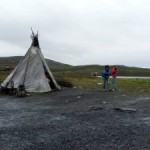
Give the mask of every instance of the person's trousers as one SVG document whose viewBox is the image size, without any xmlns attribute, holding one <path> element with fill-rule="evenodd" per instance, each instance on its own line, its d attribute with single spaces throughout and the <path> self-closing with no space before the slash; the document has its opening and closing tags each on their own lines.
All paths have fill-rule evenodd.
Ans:
<svg viewBox="0 0 150 150">
<path fill-rule="evenodd" d="M 105 89 L 109 90 L 110 89 L 109 84 L 109 79 L 107 79 L 103 78 L 103 87 L 104 91 Z"/>
<path fill-rule="evenodd" d="M 112 89 L 117 90 L 116 83 L 116 78 L 112 77 Z"/>
</svg>

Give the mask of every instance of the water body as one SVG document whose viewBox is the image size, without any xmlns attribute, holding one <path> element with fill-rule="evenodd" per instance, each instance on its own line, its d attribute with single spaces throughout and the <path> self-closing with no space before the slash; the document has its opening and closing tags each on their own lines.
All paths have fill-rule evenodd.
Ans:
<svg viewBox="0 0 150 150">
<path fill-rule="evenodd" d="M 140 77 L 134 76 L 119 76 L 116 78 L 123 79 L 146 79 L 150 80 L 150 77 L 144 77 L 138 76 Z"/>
<path fill-rule="evenodd" d="M 150 80 L 150 77 L 146 77 L 136 76 L 119 76 L 116 78 L 121 79 L 137 79 Z M 96 77 L 100 77 L 102 76 L 98 76 Z M 110 78 L 112 78 L 111 76 Z"/>
</svg>

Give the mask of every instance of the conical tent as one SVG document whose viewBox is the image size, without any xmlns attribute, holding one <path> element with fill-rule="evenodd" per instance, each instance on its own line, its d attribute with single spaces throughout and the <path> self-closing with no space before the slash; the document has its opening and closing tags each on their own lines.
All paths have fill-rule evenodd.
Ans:
<svg viewBox="0 0 150 150">
<path fill-rule="evenodd" d="M 60 87 L 55 80 L 45 60 L 41 51 L 40 46 L 39 48 L 38 34 L 36 34 L 32 33 L 32 43 L 29 49 L 22 60 L 20 62 L 10 74 L 4 81 L 1 85 L 2 88 L 11 88 L 11 84 L 13 81 L 14 87 L 14 88 L 18 88 L 19 85 L 24 85 L 27 92 L 35 92 L 39 93 L 52 91 L 55 90 L 60 90 Z"/>
</svg>

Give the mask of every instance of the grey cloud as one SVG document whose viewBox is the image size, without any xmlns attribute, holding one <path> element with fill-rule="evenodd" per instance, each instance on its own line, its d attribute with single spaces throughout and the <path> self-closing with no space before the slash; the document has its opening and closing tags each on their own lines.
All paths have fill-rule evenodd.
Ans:
<svg viewBox="0 0 150 150">
<path fill-rule="evenodd" d="M 29 27 L 33 27 L 34 31 L 39 30 L 39 38 L 41 47 L 45 56 L 48 58 L 75 65 L 92 64 L 122 64 L 132 66 L 148 66 L 150 51 L 149 53 L 150 43 L 150 11 L 149 9 L 150 1 L 146 0 L 107 0 L 109 1 L 101 0 L 102 1 L 94 0 L 54 0 L 56 1 L 48 0 L 34 0 L 30 1 L 16 0 L 13 1 L 9 0 L 1 0 L 0 11 L 1 28 L 0 29 L 0 44 L 1 48 L 0 51 L 2 56 L 13 55 L 13 53 L 10 53 L 11 49 L 14 51 L 14 55 L 23 55 L 25 50 L 29 47 L 31 42 L 30 37 L 31 32 Z M 6 49 L 6 52 L 2 52 L 2 48 Z"/>
</svg>

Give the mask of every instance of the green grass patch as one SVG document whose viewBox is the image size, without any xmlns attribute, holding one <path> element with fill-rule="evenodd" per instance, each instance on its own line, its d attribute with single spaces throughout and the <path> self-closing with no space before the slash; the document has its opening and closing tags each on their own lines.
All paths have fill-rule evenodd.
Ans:
<svg viewBox="0 0 150 150">
<path fill-rule="evenodd" d="M 150 80 L 144 80 L 140 79 L 136 80 L 135 78 L 135 80 L 131 79 L 133 80 L 125 79 L 117 79 L 117 86 L 118 90 L 127 92 L 138 93 L 145 93 L 150 94 Z M 81 78 L 75 77 L 66 77 L 65 79 L 72 83 L 74 86 L 88 89 L 98 89 L 96 90 L 102 89 L 103 83 L 102 79 L 100 78 L 84 77 L 79 77 Z M 111 85 L 111 78 L 110 80 L 110 87 Z"/>
<path fill-rule="evenodd" d="M 102 79 L 100 78 L 84 77 L 65 77 L 66 81 L 67 80 L 75 86 L 73 87 L 77 87 L 87 89 L 101 89 L 102 87 Z"/>
<path fill-rule="evenodd" d="M 53 73 L 56 79 L 60 84 L 61 86 L 68 87 L 76 87 L 86 89 L 98 90 L 102 90 L 103 83 L 102 78 L 92 77 L 91 78 L 90 74 L 85 74 L 81 71 L 80 73 L 75 71 L 73 71 L 69 70 L 71 71 L 67 71 L 53 72 Z M 135 94 L 142 95 L 146 94 L 150 94 L 150 80 L 136 79 L 117 79 L 117 87 L 119 91 L 128 92 Z M 2 72 L 0 75 L 0 82 L 1 82 L 8 76 L 9 72 Z M 110 86 L 111 84 L 111 78 L 110 80 Z"/>
<path fill-rule="evenodd" d="M 150 94 L 150 80 L 134 79 L 130 80 L 132 79 L 125 79 L 127 80 L 123 79 L 119 79 L 118 78 L 117 83 L 118 88 L 124 91 L 130 91 L 128 92 L 138 93 L 140 94 L 145 93 Z"/>
</svg>

